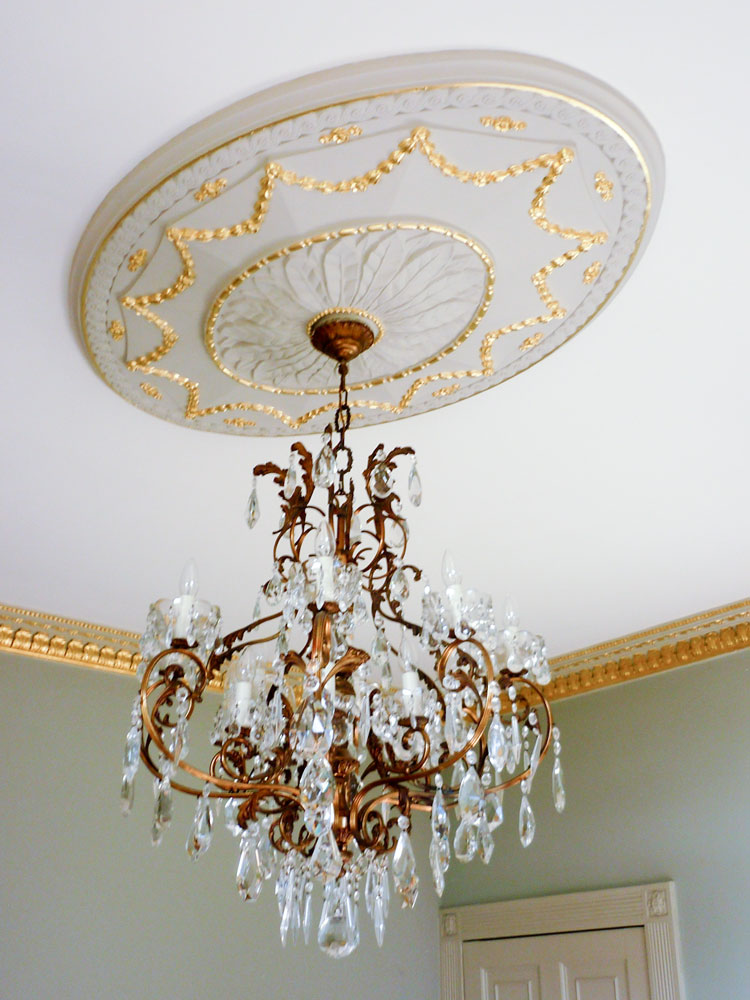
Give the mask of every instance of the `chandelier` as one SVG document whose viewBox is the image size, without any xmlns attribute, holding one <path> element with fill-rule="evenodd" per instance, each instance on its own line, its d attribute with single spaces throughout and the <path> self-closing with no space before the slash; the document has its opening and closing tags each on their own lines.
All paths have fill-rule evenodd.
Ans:
<svg viewBox="0 0 750 1000">
<path fill-rule="evenodd" d="M 269 463 L 256 465 L 246 515 L 250 529 L 260 520 L 255 477 L 270 477 L 280 489 L 281 521 L 275 533 L 273 573 L 260 589 L 251 624 L 221 637 L 220 609 L 198 598 L 195 567 L 186 565 L 177 598 L 152 604 L 141 642 L 140 686 L 127 735 L 121 793 L 123 813 L 131 811 L 136 771 L 141 760 L 154 777 L 153 844 L 158 845 L 171 820 L 175 790 L 196 796 L 195 817 L 187 839 L 187 853 L 196 861 L 209 849 L 220 807 L 228 830 L 240 841 L 236 885 L 243 900 L 257 899 L 266 880 L 275 878 L 282 942 L 311 935 L 314 889 L 323 890 L 317 936 L 320 949 L 336 958 L 350 953 L 359 944 L 359 904 L 363 901 L 381 946 L 389 904 L 390 881 L 403 906 L 414 907 L 420 883 L 410 836 L 415 811 L 430 812 L 429 864 L 436 892 L 441 896 L 450 860 L 490 862 L 494 830 L 503 822 L 505 789 L 520 785 L 519 836 L 524 848 L 532 842 L 536 825 L 529 798 L 541 760 L 553 746 L 552 788 L 555 808 L 562 812 L 565 802 L 558 733 L 542 688 L 551 679 L 543 639 L 521 628 L 510 605 L 497 624 L 490 596 L 465 587 L 449 553 L 443 558 L 444 593 L 423 585 L 420 614 L 414 619 L 405 610 L 423 571 L 406 561 L 408 526 L 397 490 L 397 470 L 402 459 L 410 463 L 406 489 L 412 505 L 420 506 L 422 489 L 413 448 L 375 449 L 363 469 L 364 496 L 357 491 L 347 433 L 351 418 L 346 385 L 347 363 L 374 343 L 374 331 L 364 318 L 333 312 L 311 325 L 312 344 L 337 363 L 341 382 L 335 416 L 315 457 L 300 443 L 293 444 L 287 469 Z M 188 762 L 188 725 L 212 681 L 223 684 L 223 698 L 213 721 L 211 758 L 204 771 Z"/>
</svg>

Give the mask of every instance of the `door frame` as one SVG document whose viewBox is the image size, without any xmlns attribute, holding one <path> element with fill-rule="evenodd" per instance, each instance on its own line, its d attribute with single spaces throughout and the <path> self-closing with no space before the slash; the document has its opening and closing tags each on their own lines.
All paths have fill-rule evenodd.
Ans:
<svg viewBox="0 0 750 1000">
<path fill-rule="evenodd" d="M 672 881 L 626 887 L 449 908 L 440 911 L 441 1000 L 464 1000 L 462 950 L 464 941 L 533 936 L 545 934 L 633 927 L 642 927 L 644 932 L 651 1000 L 685 1000 L 681 961 L 675 886 Z"/>
</svg>

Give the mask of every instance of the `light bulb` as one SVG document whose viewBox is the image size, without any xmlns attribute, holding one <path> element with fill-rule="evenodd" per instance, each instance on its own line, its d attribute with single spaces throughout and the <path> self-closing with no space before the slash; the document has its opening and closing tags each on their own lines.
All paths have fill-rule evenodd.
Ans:
<svg viewBox="0 0 750 1000">
<path fill-rule="evenodd" d="M 504 619 L 506 627 L 514 627 L 518 626 L 519 621 L 516 608 L 515 603 L 512 597 L 508 596 L 505 601 L 504 612 Z"/>
<path fill-rule="evenodd" d="M 444 582 L 447 586 L 453 586 L 461 583 L 461 577 L 455 565 L 454 559 L 450 550 L 446 550 L 443 557 L 442 566 L 442 574 Z"/>
<path fill-rule="evenodd" d="M 194 559 L 190 558 L 185 565 L 180 576 L 180 594 L 184 596 L 196 597 L 198 590 L 198 575 L 197 566 Z"/>
</svg>

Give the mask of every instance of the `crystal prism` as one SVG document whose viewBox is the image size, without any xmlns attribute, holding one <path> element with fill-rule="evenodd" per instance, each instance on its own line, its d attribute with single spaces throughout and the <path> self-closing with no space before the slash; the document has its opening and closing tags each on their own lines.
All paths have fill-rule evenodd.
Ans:
<svg viewBox="0 0 750 1000">
<path fill-rule="evenodd" d="M 552 779 L 553 799 L 555 808 L 558 813 L 564 812 L 566 801 L 566 795 L 563 780 L 563 772 L 560 758 L 556 757 L 554 762 L 552 774 Z"/>
<path fill-rule="evenodd" d="M 171 784 L 169 779 L 155 779 L 155 797 L 154 822 L 163 828 L 169 825 L 172 819 L 173 807 L 173 801 Z"/>
<path fill-rule="evenodd" d="M 527 797 L 524 793 L 522 797 L 519 815 L 519 835 L 521 843 L 523 847 L 528 847 L 533 840 L 535 832 L 535 819 Z"/>
<path fill-rule="evenodd" d="M 389 595 L 394 604 L 400 604 L 409 597 L 409 584 L 405 572 L 401 567 L 397 567 L 391 577 L 389 585 Z"/>
<path fill-rule="evenodd" d="M 392 860 L 392 870 L 394 886 L 402 898 L 402 906 L 414 907 L 417 898 L 419 881 L 416 872 L 416 864 L 408 831 L 401 829 Z"/>
</svg>

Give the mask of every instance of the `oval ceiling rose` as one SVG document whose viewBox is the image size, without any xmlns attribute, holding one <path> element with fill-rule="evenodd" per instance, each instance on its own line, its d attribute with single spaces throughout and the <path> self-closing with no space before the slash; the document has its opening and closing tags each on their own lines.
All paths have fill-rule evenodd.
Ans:
<svg viewBox="0 0 750 1000">
<path fill-rule="evenodd" d="M 124 398 L 152 414 L 197 429 L 256 435 L 321 431 L 331 418 L 338 381 L 335 362 L 315 349 L 310 334 L 321 315 L 357 316 L 373 332 L 372 345 L 352 359 L 350 403 L 356 427 L 420 413 L 492 387 L 541 360 L 580 330 L 615 294 L 645 246 L 661 200 L 664 163 L 657 138 L 638 111 L 608 86 L 560 64 L 512 53 L 464 52 L 403 56 L 326 71 L 262 92 L 208 118 L 165 145 L 128 175 L 105 199 L 84 234 L 73 262 L 70 294 L 89 356 L 100 374 Z"/>
</svg>

